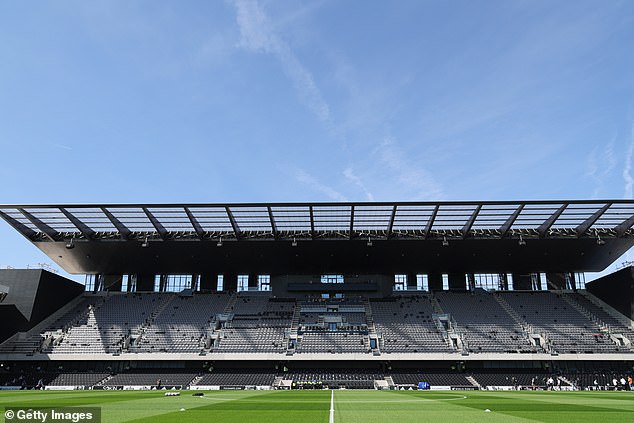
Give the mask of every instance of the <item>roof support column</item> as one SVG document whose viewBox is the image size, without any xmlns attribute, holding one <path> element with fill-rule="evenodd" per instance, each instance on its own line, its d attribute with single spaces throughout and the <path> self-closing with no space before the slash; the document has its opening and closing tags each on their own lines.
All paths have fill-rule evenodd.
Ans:
<svg viewBox="0 0 634 423">
<path fill-rule="evenodd" d="M 407 274 L 407 290 L 416 290 L 417 288 L 417 276 L 414 272 L 413 274 Z"/>
<path fill-rule="evenodd" d="M 429 273 L 428 276 L 428 289 L 431 291 L 442 291 L 443 289 L 443 285 L 442 274 L 440 273 L 434 272 L 436 273 Z"/>
</svg>

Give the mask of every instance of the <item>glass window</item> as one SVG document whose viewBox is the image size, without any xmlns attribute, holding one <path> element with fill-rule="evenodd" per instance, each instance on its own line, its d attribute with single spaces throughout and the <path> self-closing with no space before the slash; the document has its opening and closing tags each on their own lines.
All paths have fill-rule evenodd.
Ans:
<svg viewBox="0 0 634 423">
<path fill-rule="evenodd" d="M 258 275 L 258 290 L 261 291 L 269 291 L 271 290 L 270 281 L 270 275 Z"/>
<path fill-rule="evenodd" d="M 248 291 L 248 287 L 249 277 L 248 275 L 238 275 L 237 284 L 238 284 L 237 289 L 238 292 L 244 291 Z"/>
<path fill-rule="evenodd" d="M 321 276 L 321 283 L 344 283 L 344 276 L 339 274 L 327 274 Z"/>
<path fill-rule="evenodd" d="M 163 292 L 178 292 L 182 291 L 186 289 L 191 289 L 192 279 L 192 275 L 164 275 L 164 282 L 165 286 L 163 288 Z"/>
<path fill-rule="evenodd" d="M 428 275 L 426 274 L 419 274 L 415 277 L 417 277 L 417 290 L 428 291 L 429 291 L 428 279 Z"/>
<path fill-rule="evenodd" d="M 85 291 L 89 292 L 95 290 L 97 275 L 94 275 L 89 274 L 85 275 L 85 281 L 84 283 L 85 287 Z"/>
<path fill-rule="evenodd" d="M 407 275 L 403 274 L 396 274 L 394 277 L 394 290 L 399 291 L 404 290 L 406 289 L 407 279 Z"/>
<path fill-rule="evenodd" d="M 224 276 L 221 274 L 220 273 L 217 277 L 217 291 L 223 291 L 224 285 Z"/>
</svg>

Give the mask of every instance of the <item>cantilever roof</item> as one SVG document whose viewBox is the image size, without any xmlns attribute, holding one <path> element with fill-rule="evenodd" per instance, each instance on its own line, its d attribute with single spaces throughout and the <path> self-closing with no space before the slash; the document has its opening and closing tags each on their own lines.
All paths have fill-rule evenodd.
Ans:
<svg viewBox="0 0 634 423">
<path fill-rule="evenodd" d="M 376 239 L 478 238 L 502 238 L 522 235 L 529 238 L 588 237 L 630 237 L 634 235 L 634 200 L 579 200 L 575 201 L 506 201 L 472 202 L 282 203 L 202 204 L 112 204 L 68 205 L 0 205 L 0 216 L 23 235 L 34 242 L 66 241 L 70 239 L 101 240 L 136 240 L 153 239 L 168 240 L 191 239 L 209 240 L 228 239 L 246 240 L 253 239 L 354 239 L 370 237 Z"/>
</svg>

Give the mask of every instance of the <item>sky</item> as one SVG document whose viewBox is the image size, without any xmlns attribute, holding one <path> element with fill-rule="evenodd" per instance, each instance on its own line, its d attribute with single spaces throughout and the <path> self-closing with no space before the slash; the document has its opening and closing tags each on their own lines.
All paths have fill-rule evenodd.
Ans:
<svg viewBox="0 0 634 423">
<path fill-rule="evenodd" d="M 322 1 L 258 0 L 196 1 L 0 1 L 0 204 L 75 203 L 342 201 L 539 200 L 633 198 L 634 177 L 634 1 L 453 0 L 380 2 L 375 0 Z M 51 260 L 0 220 L 0 266 L 26 267 Z"/>
</svg>

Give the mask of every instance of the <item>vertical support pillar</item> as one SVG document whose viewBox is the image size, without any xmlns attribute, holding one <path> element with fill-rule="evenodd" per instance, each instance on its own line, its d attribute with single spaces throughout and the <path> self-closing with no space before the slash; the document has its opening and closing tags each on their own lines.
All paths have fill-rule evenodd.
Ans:
<svg viewBox="0 0 634 423">
<path fill-rule="evenodd" d="M 509 290 L 508 289 L 508 278 L 506 273 L 502 273 L 498 274 L 498 282 L 499 280 L 498 286 L 498 290 L 505 291 Z"/>
<path fill-rule="evenodd" d="M 108 291 L 115 292 L 120 292 L 122 288 L 122 276 L 120 275 L 104 275 L 104 289 Z"/>
<path fill-rule="evenodd" d="M 465 274 L 459 273 L 451 273 L 448 275 L 449 281 L 449 290 L 461 291 L 465 291 L 466 289 L 466 281 Z"/>
<path fill-rule="evenodd" d="M 407 290 L 411 290 L 413 291 L 417 289 L 417 276 L 414 272 L 414 274 L 407 274 Z"/>
<path fill-rule="evenodd" d="M 164 274 L 161 274 L 160 277 L 159 292 L 165 292 L 167 287 L 167 283 L 168 275 Z"/>
<path fill-rule="evenodd" d="M 217 275 L 214 273 L 204 273 L 200 275 L 199 279 L 200 289 L 203 291 L 216 291 L 217 287 Z"/>
<path fill-rule="evenodd" d="M 430 291 L 442 291 L 443 287 L 442 274 L 440 273 L 429 273 L 428 276 L 428 287 Z"/>
<path fill-rule="evenodd" d="M 198 274 L 193 274 L 192 277 L 191 289 L 195 292 L 199 290 L 198 288 L 200 283 L 200 275 Z"/>
<path fill-rule="evenodd" d="M 236 292 L 237 290 L 237 274 L 233 273 L 225 273 L 224 276 L 223 282 L 224 286 L 224 291 L 229 292 Z"/>
<path fill-rule="evenodd" d="M 546 275 L 549 289 L 562 290 L 566 288 L 566 277 L 564 273 L 547 273 Z"/>
<path fill-rule="evenodd" d="M 532 286 L 531 278 L 529 274 L 512 273 L 513 281 L 513 286 L 514 290 L 531 290 Z"/>
<path fill-rule="evenodd" d="M 137 291 L 150 292 L 154 290 L 154 285 L 155 275 L 151 274 L 137 274 Z"/>
<path fill-rule="evenodd" d="M 249 274 L 248 285 L 249 291 L 257 291 L 258 287 L 258 275 L 253 273 L 251 274 Z"/>
<path fill-rule="evenodd" d="M 473 273 L 468 273 L 466 276 L 467 280 L 467 284 L 469 292 L 470 291 L 474 291 L 476 287 L 475 274 Z"/>
</svg>

